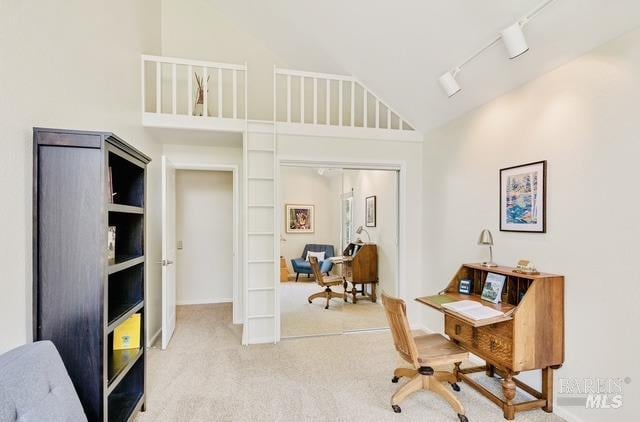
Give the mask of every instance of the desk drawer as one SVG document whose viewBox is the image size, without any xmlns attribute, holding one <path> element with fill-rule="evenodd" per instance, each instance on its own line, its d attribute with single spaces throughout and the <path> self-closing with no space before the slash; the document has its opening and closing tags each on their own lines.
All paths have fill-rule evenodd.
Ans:
<svg viewBox="0 0 640 422">
<path fill-rule="evenodd" d="M 451 338 L 459 342 L 466 348 L 473 353 L 494 363 L 506 368 L 511 368 L 513 364 L 513 321 L 508 321 L 480 327 L 474 327 L 467 323 L 449 315 L 445 315 L 445 333 Z"/>
<path fill-rule="evenodd" d="M 445 314 L 445 332 L 450 338 L 461 342 L 465 344 L 471 345 L 473 342 L 474 332 L 474 328 L 469 324 L 451 316 Z"/>
</svg>

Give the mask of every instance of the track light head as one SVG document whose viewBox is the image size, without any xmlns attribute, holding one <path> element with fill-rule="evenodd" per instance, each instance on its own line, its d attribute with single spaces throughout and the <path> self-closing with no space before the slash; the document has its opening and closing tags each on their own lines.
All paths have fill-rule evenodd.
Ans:
<svg viewBox="0 0 640 422">
<path fill-rule="evenodd" d="M 459 72 L 455 71 L 449 71 L 442 75 L 439 79 L 439 81 L 444 91 L 448 97 L 451 97 L 460 91 L 461 89 L 454 76 Z"/>
<path fill-rule="evenodd" d="M 520 22 L 517 22 L 501 31 L 501 37 L 510 59 L 513 59 L 523 54 L 529 50 Z"/>
</svg>

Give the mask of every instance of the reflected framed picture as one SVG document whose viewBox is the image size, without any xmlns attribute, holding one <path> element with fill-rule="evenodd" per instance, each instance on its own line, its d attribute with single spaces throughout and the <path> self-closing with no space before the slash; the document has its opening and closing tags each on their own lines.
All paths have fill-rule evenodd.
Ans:
<svg viewBox="0 0 640 422">
<path fill-rule="evenodd" d="M 286 220 L 285 223 L 287 233 L 314 233 L 314 205 L 303 205 L 287 204 L 285 211 Z"/>
<path fill-rule="evenodd" d="M 500 231 L 546 233 L 546 160 L 507 168 L 500 169 Z"/>
<path fill-rule="evenodd" d="M 365 223 L 366 227 L 376 227 L 376 196 L 370 196 L 365 198 Z"/>
</svg>

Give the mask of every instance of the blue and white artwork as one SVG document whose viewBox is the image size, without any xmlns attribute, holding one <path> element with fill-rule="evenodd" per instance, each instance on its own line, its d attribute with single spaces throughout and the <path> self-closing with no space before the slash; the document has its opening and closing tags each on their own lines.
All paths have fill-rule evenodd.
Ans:
<svg viewBox="0 0 640 422">
<path fill-rule="evenodd" d="M 540 162 L 501 170 L 501 230 L 511 231 L 545 232 L 544 220 L 544 189 L 546 162 Z"/>
<path fill-rule="evenodd" d="M 518 224 L 536 224 L 538 220 L 538 215 L 536 207 L 537 203 L 538 187 L 538 180 L 537 173 L 533 172 L 528 172 L 509 176 L 507 180 L 506 193 L 506 211 L 507 223 Z"/>
</svg>

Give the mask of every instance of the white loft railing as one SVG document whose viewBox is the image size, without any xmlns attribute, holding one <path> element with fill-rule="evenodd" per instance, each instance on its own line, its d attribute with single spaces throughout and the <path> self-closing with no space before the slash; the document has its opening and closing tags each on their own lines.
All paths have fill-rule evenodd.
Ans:
<svg viewBox="0 0 640 422">
<path fill-rule="evenodd" d="M 363 84 L 354 77 L 349 76 L 310 72 L 279 68 L 274 68 L 274 121 L 292 124 L 305 124 L 372 129 L 380 129 L 416 132 L 411 124 Z"/>
<path fill-rule="evenodd" d="M 141 78 L 143 123 L 148 126 L 213 128 L 212 120 L 235 120 L 235 126 L 240 127 L 239 122 L 247 117 L 247 66 L 158 56 L 142 55 Z"/>
</svg>

